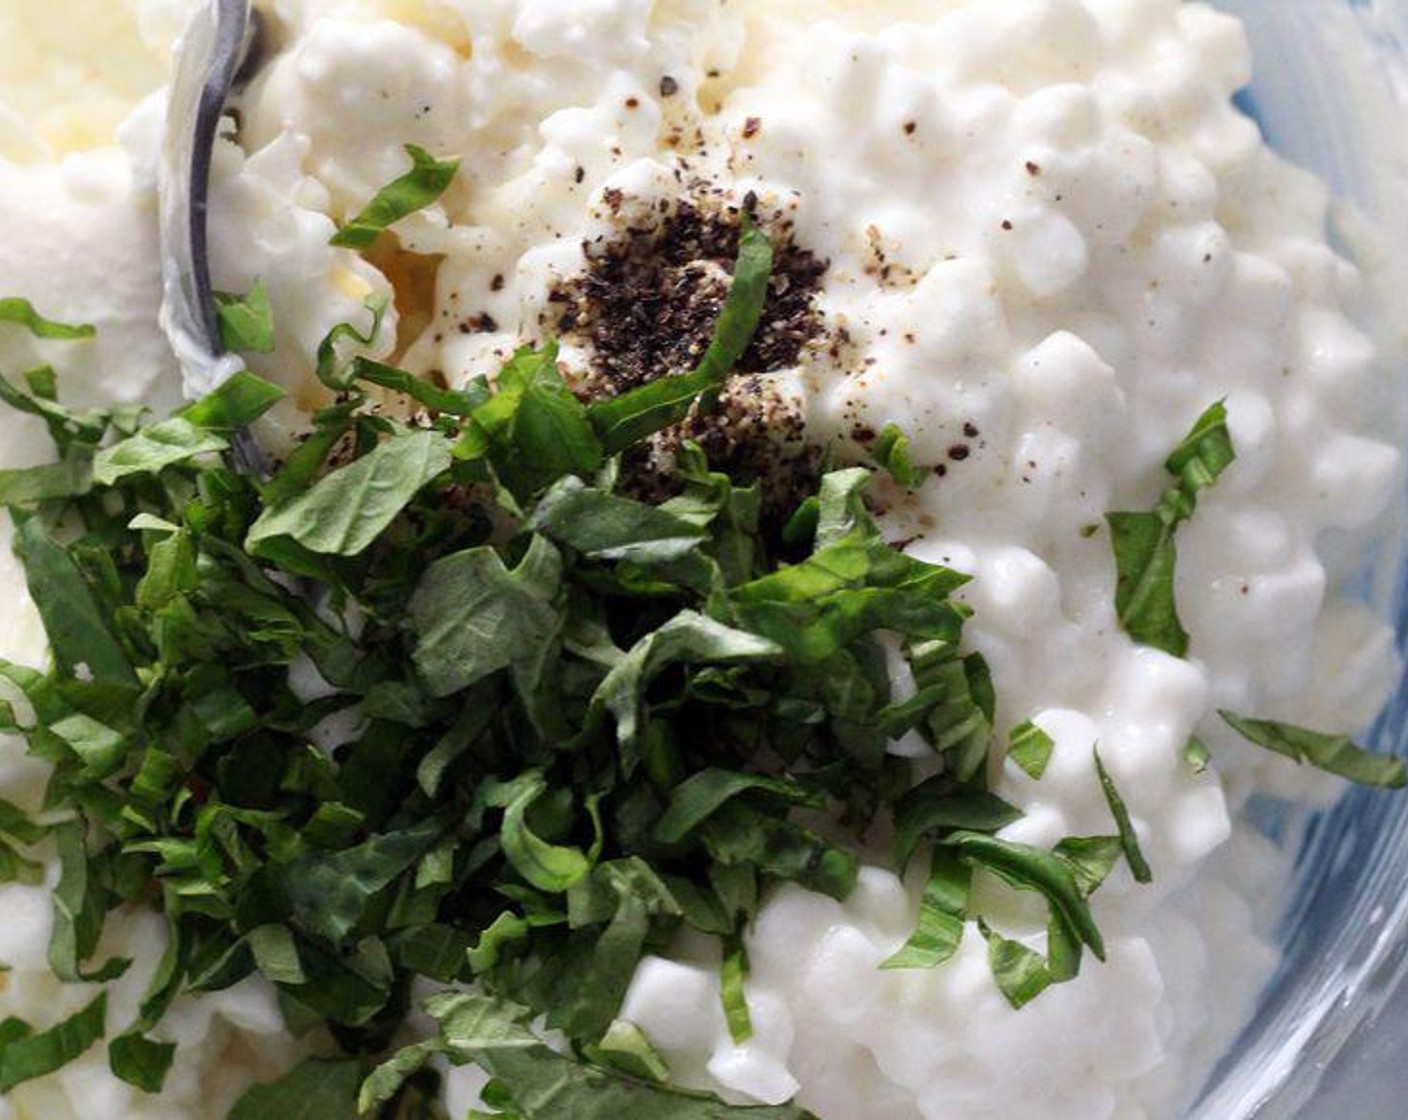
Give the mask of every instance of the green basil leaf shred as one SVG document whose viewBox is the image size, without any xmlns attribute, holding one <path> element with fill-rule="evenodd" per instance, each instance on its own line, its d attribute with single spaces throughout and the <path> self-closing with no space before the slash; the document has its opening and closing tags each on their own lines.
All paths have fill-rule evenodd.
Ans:
<svg viewBox="0 0 1408 1120">
<path fill-rule="evenodd" d="M 333 246 L 361 250 L 369 249 L 384 231 L 403 219 L 436 203 L 455 180 L 460 164 L 460 160 L 439 160 L 421 147 L 407 144 L 405 150 L 413 162 L 410 170 L 381 189 L 361 213 L 346 223 L 330 242 Z"/>
<path fill-rule="evenodd" d="M 1144 856 L 1127 807 L 1105 765 L 1097 747 L 1094 751 L 1094 760 L 1101 787 L 1118 829 L 1122 850 L 1136 880 L 1141 883 L 1150 883 L 1153 879 L 1152 871 Z"/>
<path fill-rule="evenodd" d="M 1031 721 L 1027 721 L 1012 730 L 1008 744 L 1008 755 L 1031 779 L 1040 780 L 1048 767 L 1055 747 L 1054 741 L 1048 733 Z"/>
<path fill-rule="evenodd" d="M 222 345 L 227 352 L 265 354 L 272 353 L 276 345 L 275 323 L 266 284 L 257 278 L 247 295 L 216 291 L 215 295 L 217 318 Z"/>
<path fill-rule="evenodd" d="M 1350 737 L 1340 734 L 1327 734 L 1282 722 L 1246 718 L 1227 711 L 1220 711 L 1220 717 L 1247 741 L 1296 761 L 1369 787 L 1396 789 L 1408 787 L 1408 768 L 1400 757 L 1372 753 L 1357 745 Z"/>
<path fill-rule="evenodd" d="M 1194 515 L 1199 493 L 1211 486 L 1237 458 L 1228 429 L 1225 405 L 1220 401 L 1207 409 L 1167 461 L 1166 469 L 1175 479 L 1152 512 L 1122 512 L 1107 514 L 1117 571 L 1116 606 L 1121 625 L 1134 640 L 1183 658 L 1188 653 L 1189 639 L 1177 613 L 1174 584 L 1177 555 L 1175 537 L 1178 527 Z"/>
<path fill-rule="evenodd" d="M 38 313 L 29 300 L 17 297 L 0 298 L 0 322 L 18 325 L 25 328 L 36 337 L 44 340 L 73 341 L 93 338 L 97 333 L 92 325 L 69 325 L 47 319 Z"/>
</svg>

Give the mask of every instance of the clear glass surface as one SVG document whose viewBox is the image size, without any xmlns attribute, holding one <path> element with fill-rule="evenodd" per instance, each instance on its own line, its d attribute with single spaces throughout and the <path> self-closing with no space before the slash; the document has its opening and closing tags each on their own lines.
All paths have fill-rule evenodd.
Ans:
<svg viewBox="0 0 1408 1120">
<path fill-rule="evenodd" d="M 1362 1120 L 1404 1120 L 1408 1115 L 1408 796 L 1354 789 L 1330 812 L 1302 824 L 1296 889 L 1280 928 L 1286 960 L 1265 993 L 1257 1016 L 1222 1063 L 1188 1120 L 1321 1120 L 1341 1116 Z M 1243 18 L 1251 34 L 1257 74 L 1243 100 L 1276 150 L 1327 179 L 1339 200 L 1331 230 L 1342 250 L 1366 270 L 1368 310 L 1383 344 L 1383 377 L 1393 379 L 1404 402 L 1408 327 L 1408 0 L 1219 0 L 1219 6 Z M 1401 510 L 1389 543 L 1378 556 L 1365 557 L 1363 591 L 1397 619 L 1400 649 L 1408 639 Z M 1405 679 L 1374 732 L 1377 743 L 1408 754 L 1408 684 Z"/>
</svg>

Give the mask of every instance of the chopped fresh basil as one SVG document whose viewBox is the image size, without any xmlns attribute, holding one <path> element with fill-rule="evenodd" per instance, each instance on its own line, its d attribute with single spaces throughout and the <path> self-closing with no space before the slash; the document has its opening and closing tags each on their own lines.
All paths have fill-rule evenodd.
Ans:
<svg viewBox="0 0 1408 1120">
<path fill-rule="evenodd" d="M 1031 1002 L 1049 988 L 1055 980 L 1052 967 L 1048 959 L 1021 943 L 1001 936 L 984 923 L 980 928 L 989 946 L 989 965 L 1000 990 L 1013 1008 L 1019 1010 Z"/>
<path fill-rule="evenodd" d="M 712 1097 L 671 1088 L 632 1076 L 623 1076 L 618 1068 L 586 1064 L 547 1049 L 525 1025 L 532 1013 L 526 1008 L 479 994 L 456 994 L 432 998 L 426 1009 L 439 1026 L 438 1048 L 458 1064 L 476 1063 L 495 1079 L 485 1098 L 497 1110 L 527 1120 L 554 1120 L 569 1115 L 576 1120 L 735 1120 L 814 1120 L 809 1113 L 792 1106 L 758 1107 L 726 1106 Z M 423 1049 L 414 1052 L 397 1073 L 423 1056 Z M 374 1104 L 377 1096 L 366 1096 L 363 1103 Z"/>
<path fill-rule="evenodd" d="M 242 369 L 234 374 L 208 395 L 182 408 L 176 415 L 191 424 L 214 433 L 229 433 L 252 424 L 287 396 L 283 390 Z"/>
<path fill-rule="evenodd" d="M 16 297 L 0 298 L 0 322 L 22 326 L 35 336 L 46 340 L 71 341 L 92 338 L 97 334 L 95 328 L 89 325 L 71 325 L 55 322 L 40 315 L 28 300 Z"/>
<path fill-rule="evenodd" d="M 746 983 L 749 972 L 747 949 L 741 936 L 735 934 L 727 941 L 721 972 L 721 997 L 726 1022 L 733 1042 L 737 1045 L 742 1045 L 751 1039 L 754 1033 L 746 992 Z"/>
<path fill-rule="evenodd" d="M 112 1072 L 121 1080 L 145 1092 L 155 1094 L 161 1092 L 177 1051 L 176 1044 L 151 1040 L 138 1033 L 120 1035 L 109 1044 L 109 1061 Z"/>
<path fill-rule="evenodd" d="M 1054 739 L 1032 721 L 1027 721 L 1012 730 L 1009 737 L 1008 756 L 1029 776 L 1035 780 L 1042 778 L 1050 762 L 1055 746 Z"/>
<path fill-rule="evenodd" d="M 426 485 L 451 468 L 452 457 L 443 437 L 428 431 L 398 432 L 349 465 L 326 475 L 305 493 L 266 508 L 250 529 L 246 543 L 255 550 L 263 542 L 286 536 L 312 552 L 353 557 L 365 551 Z"/>
<path fill-rule="evenodd" d="M 1183 754 L 1184 758 L 1197 774 L 1202 774 L 1206 772 L 1211 763 L 1211 752 L 1204 742 L 1197 736 L 1191 736 L 1185 746 Z"/>
<path fill-rule="evenodd" d="M 0 1094 L 7 1094 L 18 1086 L 59 1070 L 88 1051 L 103 1038 L 107 1005 L 106 992 L 100 994 L 82 1010 L 47 1031 L 37 1034 L 24 1024 L 12 1019 L 0 1025 Z"/>
<path fill-rule="evenodd" d="M 885 961 L 881 967 L 888 969 L 933 968 L 951 959 L 960 946 L 968 919 L 972 874 L 972 868 L 946 849 L 940 848 L 933 853 L 930 876 L 921 899 L 919 925 L 904 947 Z"/>
<path fill-rule="evenodd" d="M 892 423 L 887 425 L 881 433 L 871 454 L 875 462 L 901 486 L 909 490 L 915 490 L 927 479 L 929 472 L 915 466 L 911 455 L 910 440 L 899 426 Z"/>
<path fill-rule="evenodd" d="M 1117 826 L 1122 850 L 1136 880 L 1141 883 L 1153 882 L 1152 872 L 1144 856 L 1127 807 L 1096 748 L 1094 752 L 1094 760 L 1101 787 Z"/>
<path fill-rule="evenodd" d="M 1179 657 L 1187 656 L 1189 640 L 1177 614 L 1174 585 L 1177 554 L 1175 538 L 1177 528 L 1194 514 L 1199 493 L 1214 483 L 1236 457 L 1228 429 L 1225 405 L 1220 402 L 1208 408 L 1167 461 L 1166 469 L 1175 479 L 1152 512 L 1120 512 L 1107 515 L 1117 568 L 1116 607 L 1121 625 L 1133 639 Z"/>
<path fill-rule="evenodd" d="M 142 474 L 154 475 L 173 465 L 204 455 L 218 454 L 227 450 L 229 445 L 225 438 L 180 416 L 173 416 L 99 452 L 93 462 L 93 480 L 100 486 L 110 486 L 128 476 Z"/>
<path fill-rule="evenodd" d="M 1104 940 L 1094 921 L 1079 880 L 1070 862 L 1058 855 L 991 836 L 975 833 L 957 833 L 945 840 L 967 864 L 993 874 L 1016 889 L 1039 892 L 1047 900 L 1053 919 L 1066 927 L 1080 944 L 1087 946 L 1102 961 L 1105 956 Z"/>
<path fill-rule="evenodd" d="M 105 983 L 129 962 L 95 960 L 107 914 L 130 904 L 160 909 L 171 940 L 134 1016 L 108 1044 L 112 1071 L 139 1089 L 159 1088 L 174 1059 L 158 1028 L 178 994 L 225 989 L 257 973 L 276 988 L 291 1024 L 326 1030 L 348 1059 L 306 1062 L 243 1098 L 231 1120 L 268 1115 L 349 1118 L 420 1116 L 435 1087 L 431 1058 L 479 1062 L 494 1079 L 486 1101 L 523 1119 L 804 1120 L 798 1108 L 744 1109 L 672 1087 L 658 1053 L 617 1016 L 639 961 L 685 929 L 724 945 L 723 1007 L 735 1038 L 748 1036 L 745 934 L 768 890 L 790 883 L 844 900 L 857 885 L 862 838 L 893 820 L 898 865 L 922 853 L 932 867 L 915 934 L 887 967 L 936 968 L 953 956 L 974 913 L 973 872 L 1043 895 L 1051 915 L 1045 984 L 1076 976 L 1084 950 L 1104 953 L 1087 901 L 1121 855 L 1120 837 L 1070 838 L 1048 853 L 997 838 L 1021 813 L 989 790 L 997 696 L 987 663 L 964 647 L 963 576 L 890 548 L 866 502 L 867 470 L 829 471 L 779 536 L 762 524 L 760 492 L 711 469 L 701 448 L 682 445 L 671 499 L 652 504 L 628 496 L 619 453 L 719 386 L 749 346 L 768 292 L 772 252 L 765 235 L 745 226 L 733 289 L 687 402 L 589 411 L 566 386 L 552 342 L 515 354 L 495 380 L 448 391 L 355 353 L 377 337 L 385 303 L 372 300 L 370 328 L 339 324 L 318 348 L 318 378 L 338 396 L 268 480 L 232 471 L 220 454 L 232 436 L 282 399 L 281 391 L 245 372 L 168 419 L 146 423 L 139 408 L 75 411 L 59 405 L 51 371 L 0 383 L 0 399 L 47 424 L 60 462 L 0 477 L 29 583 L 54 652 L 47 674 L 0 662 L 24 702 L 0 706 L 0 725 L 53 767 L 46 829 L 0 801 L 0 878 L 34 875 L 23 848 L 52 837 L 61 865 L 49 962 L 63 981 Z M 439 1036 L 390 1056 L 416 984 L 472 984 L 475 990 L 431 999 Z M 1009 997 L 1032 993 L 1021 955 L 998 944 L 993 967 Z M 1018 729 L 1011 752 L 1036 771 L 1051 753 L 1037 731 Z M 915 695 L 896 703 L 888 666 L 897 649 L 913 671 Z M 919 766 L 890 755 L 892 740 L 915 732 L 933 751 Z M 570 1041 L 572 1058 L 553 1052 L 523 1025 L 538 1019 Z M 312 666 L 331 688 L 309 702 L 289 681 Z M 894 432 L 883 457 L 902 485 L 913 466 Z M 382 407 L 391 392 L 419 406 L 413 421 Z M 311 747 L 330 720 L 346 734 L 333 750 Z M 4 1053 L 71 1053 L 39 1041 Z M 366 1057 L 391 1059 L 364 1082 Z"/>
<path fill-rule="evenodd" d="M 1055 854 L 1064 860 L 1071 869 L 1082 894 L 1088 897 L 1101 887 L 1125 852 L 1119 836 L 1095 836 L 1091 837 L 1069 837 L 1059 842 L 1054 850 Z"/>
<path fill-rule="evenodd" d="M 1366 786 L 1395 789 L 1408 787 L 1408 770 L 1402 758 L 1372 753 L 1359 746 L 1347 735 L 1322 733 L 1284 723 L 1246 718 L 1227 711 L 1220 711 L 1222 719 L 1248 741 L 1291 759 Z"/>
<path fill-rule="evenodd" d="M 496 394 L 473 411 L 465 434 L 456 448 L 457 456 L 471 461 L 491 454 L 500 479 L 521 499 L 533 497 L 567 475 L 592 476 L 604 463 L 603 451 L 583 405 L 573 396 L 557 367 L 557 344 L 550 344 L 539 350 L 523 349 L 500 372 Z"/>
<path fill-rule="evenodd" d="M 256 280 L 248 294 L 243 296 L 222 292 L 215 292 L 218 324 L 223 348 L 230 353 L 252 353 L 265 354 L 273 352 L 276 344 L 274 319 L 267 289 L 262 280 Z"/>
<path fill-rule="evenodd" d="M 459 169 L 459 160 L 440 161 L 419 146 L 407 145 L 406 150 L 412 161 L 412 169 L 380 190 L 363 211 L 344 225 L 331 241 L 334 246 L 362 250 L 371 247 L 385 230 L 406 217 L 430 206 L 439 200 L 452 183 Z"/>
<path fill-rule="evenodd" d="M 294 1067 L 287 1075 L 272 1083 L 255 1087 L 246 1092 L 230 1114 L 229 1120 L 269 1120 L 274 1117 L 284 1120 L 358 1120 L 363 1115 L 358 1106 L 358 1092 L 366 1069 L 360 1060 L 331 1060 L 307 1059 Z"/>
<path fill-rule="evenodd" d="M 618 1070 L 639 1080 L 663 1084 L 669 1082 L 670 1074 L 668 1066 L 643 1032 L 632 1024 L 619 1020 L 614 1023 L 600 1045 L 587 1049 L 585 1056 L 594 1063 Z"/>
</svg>

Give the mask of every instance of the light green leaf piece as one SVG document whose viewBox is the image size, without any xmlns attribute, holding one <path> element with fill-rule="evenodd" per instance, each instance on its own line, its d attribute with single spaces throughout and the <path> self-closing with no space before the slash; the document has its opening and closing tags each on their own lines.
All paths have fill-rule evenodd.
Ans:
<svg viewBox="0 0 1408 1120">
<path fill-rule="evenodd" d="M 227 433 L 252 424 L 287 396 L 284 390 L 246 370 L 239 370 L 207 395 L 179 410 L 176 415 L 196 426 L 215 432 Z"/>
<path fill-rule="evenodd" d="M 912 456 L 910 439 L 898 425 L 891 423 L 883 429 L 872 451 L 872 456 L 877 464 L 884 470 L 902 487 L 911 491 L 918 489 L 927 478 L 930 472 L 915 465 Z"/>
<path fill-rule="evenodd" d="M 70 341 L 92 338 L 97 334 L 92 325 L 69 325 L 47 319 L 38 313 L 30 301 L 16 297 L 0 298 L 0 322 L 18 325 L 27 329 L 36 337 L 47 340 Z"/>
<path fill-rule="evenodd" d="M 746 992 L 746 984 L 750 970 L 746 946 L 741 935 L 735 935 L 727 939 L 720 975 L 721 997 L 726 1022 L 733 1042 L 740 1046 L 754 1037 L 754 1030 Z"/>
<path fill-rule="evenodd" d="M 91 491 L 93 482 L 91 453 L 79 453 L 75 451 L 59 462 L 32 467 L 0 470 L 0 507 L 27 507 L 43 502 L 81 497 Z"/>
<path fill-rule="evenodd" d="M 1104 883 L 1124 853 L 1123 845 L 1119 836 L 1094 836 L 1090 837 L 1068 837 L 1059 842 L 1054 849 L 1055 854 L 1063 859 L 1069 865 L 1083 895 L 1089 897 Z"/>
<path fill-rule="evenodd" d="M 364 250 L 372 246 L 382 232 L 401 220 L 434 204 L 452 184 L 460 165 L 460 160 L 439 160 L 423 149 L 414 145 L 407 145 L 406 150 L 412 161 L 411 169 L 379 191 L 363 211 L 345 225 L 330 241 L 333 246 Z"/>
<path fill-rule="evenodd" d="M 248 294 L 243 296 L 233 293 L 215 292 L 218 325 L 223 347 L 229 353 L 252 353 L 265 354 L 273 352 L 276 344 L 274 319 L 267 288 L 262 280 L 256 280 Z"/>
<path fill-rule="evenodd" d="M 123 479 L 138 475 L 155 475 L 168 468 L 202 456 L 222 453 L 228 449 L 228 442 L 218 434 L 198 426 L 183 417 L 175 416 L 144 429 L 134 435 L 98 452 L 93 463 L 93 478 L 101 486 L 112 486 Z"/>
<path fill-rule="evenodd" d="M 345 392 L 350 388 L 358 366 L 354 359 L 343 366 L 348 351 L 372 345 L 380 336 L 390 301 L 388 297 L 379 293 L 373 293 L 364 300 L 364 308 L 370 313 L 371 321 L 364 332 L 348 321 L 334 326 L 321 341 L 317 351 L 316 374 L 320 382 L 336 392 Z"/>
<path fill-rule="evenodd" d="M 245 544 L 256 552 L 260 543 L 286 536 L 314 553 L 355 557 L 367 549 L 427 484 L 450 469 L 452 462 L 448 441 L 438 432 L 414 430 L 394 433 L 360 459 L 323 477 L 309 491 L 267 507 L 251 528 Z"/>
<path fill-rule="evenodd" d="M 584 878 L 591 869 L 592 861 L 580 849 L 551 844 L 540 837 L 528 826 L 527 813 L 547 791 L 547 782 L 541 772 L 529 771 L 512 782 L 503 784 L 492 790 L 486 800 L 491 807 L 503 808 L 504 816 L 500 831 L 500 839 L 505 855 L 514 868 L 535 888 L 551 894 L 564 893 Z"/>
<path fill-rule="evenodd" d="M 1014 1009 L 1020 1010 L 1044 993 L 1055 981 L 1046 958 L 1019 942 L 1002 936 L 982 923 L 980 928 L 988 943 L 990 968 L 999 989 Z"/>
<path fill-rule="evenodd" d="M 1054 740 L 1036 724 L 1029 720 L 1014 728 L 1009 736 L 1008 755 L 1022 770 L 1035 780 L 1041 779 L 1051 759 L 1054 749 Z"/>
<path fill-rule="evenodd" d="M 625 1020 L 615 1020 L 598 1045 L 584 1048 L 584 1053 L 596 1064 L 615 1068 L 629 1076 L 646 1082 L 667 1083 L 670 1079 L 670 1068 L 642 1030 Z"/>
<path fill-rule="evenodd" d="M 1121 625 L 1134 640 L 1182 658 L 1187 655 L 1189 638 L 1180 621 L 1175 600 L 1176 529 L 1194 514 L 1199 494 L 1214 483 L 1237 458 L 1229 432 L 1225 405 L 1220 401 L 1206 410 L 1165 464 L 1175 481 L 1152 512 L 1120 512 L 1107 515 L 1117 570 L 1116 607 Z"/>
<path fill-rule="evenodd" d="M 60 740 L 80 760 L 85 776 L 95 779 L 107 778 L 123 766 L 127 755 L 127 739 L 121 733 L 83 713 L 76 713 L 50 723 L 47 727 L 48 733 Z"/>
<path fill-rule="evenodd" d="M 495 1079 L 494 1105 L 526 1120 L 719 1120 L 815 1120 L 810 1113 L 791 1105 L 750 1107 L 730 1105 L 706 1095 L 674 1089 L 559 1055 L 542 1044 L 526 1027 L 531 1011 L 481 994 L 457 993 L 432 998 L 426 1011 L 440 1023 L 441 1038 L 458 1064 L 476 1063 Z"/>
<path fill-rule="evenodd" d="M 1197 735 L 1190 737 L 1184 749 L 1183 755 L 1185 760 L 1197 774 L 1204 774 L 1211 764 L 1212 758 L 1210 750 L 1207 746 Z"/>
<path fill-rule="evenodd" d="M 468 460 L 489 456 L 501 481 L 523 501 L 569 475 L 588 477 L 600 470 L 604 462 L 603 448 L 589 421 L 587 411 L 567 385 L 557 365 L 558 345 L 550 342 L 540 349 L 524 348 L 500 371 L 496 394 L 473 411 L 472 419 L 454 454 Z"/>
<path fill-rule="evenodd" d="M 249 932 L 247 940 L 259 969 L 272 983 L 296 986 L 306 983 L 307 978 L 299 960 L 296 942 L 290 930 L 282 925 L 269 924 L 257 927 Z"/>
<path fill-rule="evenodd" d="M 880 966 L 886 970 L 935 968 L 951 959 L 960 947 L 967 921 L 973 870 L 952 852 L 939 847 L 933 854 L 930 875 L 921 900 L 918 928 L 903 947 Z"/>
<path fill-rule="evenodd" d="M 431 1060 L 447 1051 L 447 1045 L 438 1037 L 405 1047 L 375 1069 L 361 1085 L 357 1106 L 362 1114 L 375 1114 L 377 1110 L 392 1100 L 410 1078 L 426 1066 Z"/>
<path fill-rule="evenodd" d="M 698 549 L 707 538 L 706 530 L 657 506 L 645 504 L 589 487 L 578 479 L 570 477 L 557 484 L 539 503 L 527 526 L 592 559 L 662 564 L 672 562 Z"/>
<path fill-rule="evenodd" d="M 1085 896 L 1070 864 L 1058 855 L 1028 846 L 977 833 L 957 833 L 945 840 L 968 864 L 992 873 L 1016 889 L 1038 892 L 1045 897 L 1053 913 L 1061 918 L 1075 935 L 1102 960 L 1106 957 L 1103 938 L 1095 923 Z"/>
<path fill-rule="evenodd" d="M 1249 742 L 1301 763 L 1370 787 L 1398 789 L 1408 786 L 1408 770 L 1402 757 L 1370 753 L 1344 734 L 1327 734 L 1280 722 L 1246 718 L 1227 711 L 1220 711 L 1223 720 Z"/>
</svg>

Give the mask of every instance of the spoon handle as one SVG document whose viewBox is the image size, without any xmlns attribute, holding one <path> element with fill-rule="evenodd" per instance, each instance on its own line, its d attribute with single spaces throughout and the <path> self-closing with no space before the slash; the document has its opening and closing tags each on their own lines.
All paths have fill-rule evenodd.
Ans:
<svg viewBox="0 0 1408 1120">
<path fill-rule="evenodd" d="M 239 368 L 238 360 L 226 354 L 220 340 L 220 328 L 211 281 L 207 218 L 210 196 L 210 167 L 220 123 L 249 30 L 249 0 L 207 0 L 196 9 L 176 52 L 161 165 L 161 240 L 163 293 L 162 324 L 176 352 L 188 396 L 209 393 Z"/>
<path fill-rule="evenodd" d="M 164 296 L 160 320 L 181 367 L 185 393 L 192 398 L 211 392 L 243 366 L 238 358 L 225 352 L 221 339 L 208 250 L 208 210 L 212 159 L 220 121 L 245 51 L 251 24 L 250 0 L 207 0 L 195 10 L 178 49 L 169 102 L 160 178 L 160 223 Z M 246 429 L 234 434 L 229 459 L 238 470 L 267 475 L 267 459 Z"/>
</svg>

